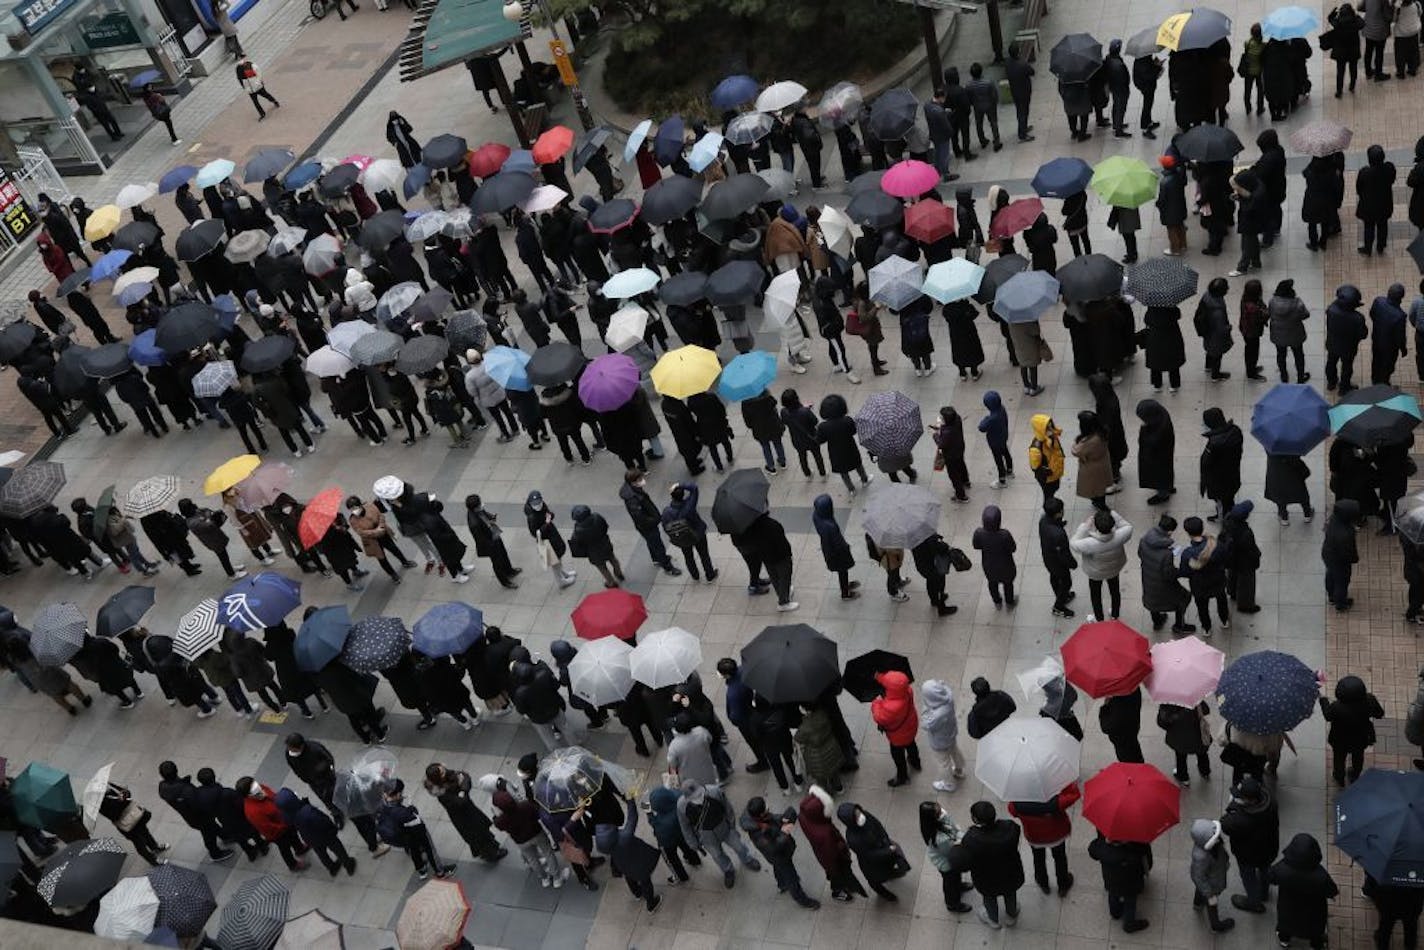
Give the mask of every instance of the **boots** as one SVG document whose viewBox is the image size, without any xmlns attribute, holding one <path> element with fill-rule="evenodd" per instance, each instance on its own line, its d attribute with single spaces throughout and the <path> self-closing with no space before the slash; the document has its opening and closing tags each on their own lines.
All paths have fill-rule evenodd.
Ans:
<svg viewBox="0 0 1424 950">
<path fill-rule="evenodd" d="M 1231 930 L 1235 924 L 1234 918 L 1227 918 L 1223 919 L 1220 915 L 1218 905 L 1214 902 L 1207 904 L 1206 909 L 1209 923 L 1212 931 L 1216 933 L 1222 933 Z"/>
</svg>

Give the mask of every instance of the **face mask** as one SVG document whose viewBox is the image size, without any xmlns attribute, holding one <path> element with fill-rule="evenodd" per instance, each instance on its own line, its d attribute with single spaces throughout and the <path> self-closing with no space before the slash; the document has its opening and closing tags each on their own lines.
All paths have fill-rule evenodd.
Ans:
<svg viewBox="0 0 1424 950">
<path fill-rule="evenodd" d="M 646 485 L 646 479 L 639 479 L 634 483 L 636 488 L 643 489 Z"/>
<path fill-rule="evenodd" d="M 862 812 L 857 812 L 855 818 L 855 822 L 857 826 L 864 826 L 866 823 L 866 815 Z"/>
<path fill-rule="evenodd" d="M 542 511 L 544 508 L 544 503 L 541 501 L 531 502 L 531 508 L 536 511 Z"/>
<path fill-rule="evenodd" d="M 359 508 L 352 508 L 347 510 L 350 517 L 356 517 L 361 515 L 363 510 Z"/>
</svg>

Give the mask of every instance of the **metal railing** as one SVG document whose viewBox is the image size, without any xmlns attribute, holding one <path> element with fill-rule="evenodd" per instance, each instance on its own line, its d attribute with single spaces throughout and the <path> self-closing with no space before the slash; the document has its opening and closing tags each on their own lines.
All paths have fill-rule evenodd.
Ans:
<svg viewBox="0 0 1424 950">
<path fill-rule="evenodd" d="M 36 147 L 23 146 L 16 149 L 21 162 L 20 168 L 13 173 L 12 177 L 19 189 L 32 206 L 38 206 L 38 193 L 46 193 L 52 199 L 67 205 L 73 194 L 62 177 L 55 168 L 47 153 Z"/>
<path fill-rule="evenodd" d="M 188 59 L 177 37 L 176 29 L 170 25 L 158 32 L 158 42 L 167 58 L 172 64 L 176 74 L 175 79 L 190 77 L 193 68 L 192 61 Z"/>
</svg>

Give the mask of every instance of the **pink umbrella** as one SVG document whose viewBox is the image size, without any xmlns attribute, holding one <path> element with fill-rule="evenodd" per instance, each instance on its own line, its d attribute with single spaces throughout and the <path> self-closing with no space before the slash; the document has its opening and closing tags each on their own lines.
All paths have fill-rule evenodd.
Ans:
<svg viewBox="0 0 1424 950">
<path fill-rule="evenodd" d="M 596 358 L 585 367 L 579 380 L 578 391 L 579 397 L 587 408 L 599 412 L 611 411 L 628 403 L 640 384 L 640 372 L 632 358 L 622 353 L 611 353 Z"/>
<path fill-rule="evenodd" d="M 1154 701 L 1192 707 L 1215 691 L 1224 668 L 1225 654 L 1195 636 L 1155 644 L 1151 647 L 1152 669 L 1144 682 Z"/>
<path fill-rule="evenodd" d="M 354 154 L 344 158 L 340 164 L 344 164 L 348 163 L 354 165 L 359 169 L 363 171 L 376 160 L 371 156 L 360 154 Z"/>
<path fill-rule="evenodd" d="M 940 174 L 931 164 L 911 159 L 898 162 L 885 172 L 881 180 L 881 188 L 886 194 L 899 198 L 909 198 L 916 197 L 934 188 L 940 181 Z"/>
</svg>

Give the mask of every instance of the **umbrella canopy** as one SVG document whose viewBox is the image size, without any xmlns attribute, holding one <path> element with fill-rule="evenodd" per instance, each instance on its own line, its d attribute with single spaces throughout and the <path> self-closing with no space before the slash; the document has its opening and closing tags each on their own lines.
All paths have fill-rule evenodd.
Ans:
<svg viewBox="0 0 1424 950">
<path fill-rule="evenodd" d="M 225 226 L 221 220 L 206 219 L 192 224 L 179 233 L 174 244 L 174 253 L 178 260 L 190 263 L 206 256 L 223 244 L 227 237 Z"/>
<path fill-rule="evenodd" d="M 649 373 L 655 388 L 660 394 L 682 399 L 708 390 L 721 371 L 721 366 L 714 352 L 700 346 L 686 345 L 664 353 Z M 4 489 L 0 489 L 0 507 L 3 507 Z"/>
<path fill-rule="evenodd" d="M 85 352 L 80 360 L 81 366 L 87 375 L 100 379 L 108 379 L 120 375 L 133 367 L 133 362 L 127 345 L 115 342 L 103 345 L 93 350 Z"/>
<path fill-rule="evenodd" d="M 641 595 L 617 587 L 585 596 L 572 613 L 572 621 L 577 634 L 581 639 L 592 640 L 610 636 L 625 640 L 633 636 L 648 616 L 646 607 Z"/>
<path fill-rule="evenodd" d="M 342 245 L 337 238 L 329 234 L 320 234 L 311 239 L 302 253 L 302 261 L 304 269 L 309 275 L 319 277 L 332 271 L 335 267 L 336 258 L 342 255 Z"/>
<path fill-rule="evenodd" d="M 169 863 L 150 868 L 146 876 L 160 902 L 156 925 L 167 928 L 180 938 L 195 937 L 201 934 L 206 923 L 217 907 L 207 877 L 200 872 L 174 864 Z"/>
<path fill-rule="evenodd" d="M 954 235 L 956 228 L 956 213 L 935 199 L 915 202 L 904 211 L 904 231 L 907 236 L 921 242 L 928 244 L 937 242 Z"/>
<path fill-rule="evenodd" d="M 1335 845 L 1357 862 L 1381 886 L 1418 888 L 1424 880 L 1424 813 L 1418 805 L 1424 800 L 1424 773 L 1416 771 L 1392 771 L 1371 767 L 1339 794 L 1335 806 Z"/>
<path fill-rule="evenodd" d="M 132 486 L 126 497 L 125 508 L 130 515 L 141 518 L 161 510 L 176 498 L 182 486 L 176 477 L 169 475 L 156 475 L 144 479 Z"/>
<path fill-rule="evenodd" d="M 1144 682 L 1152 700 L 1191 708 L 1215 692 L 1224 668 L 1225 654 L 1194 635 L 1155 644 L 1150 649 L 1152 669 Z"/>
<path fill-rule="evenodd" d="M 668 278 L 657 289 L 659 300 L 671 305 L 688 306 L 704 299 L 706 295 L 707 275 L 701 272 L 685 270 Z"/>
<path fill-rule="evenodd" d="M 608 766 L 600 757 L 579 746 L 569 746 L 553 751 L 540 760 L 534 781 L 534 799 L 544 809 L 551 812 L 563 812 L 572 811 L 593 797 L 601 789 Z"/>
<path fill-rule="evenodd" d="M 1035 174 L 1031 183 L 1034 190 L 1040 197 L 1053 198 L 1066 198 L 1083 192 L 1094 177 L 1094 170 L 1086 161 L 1075 157 L 1059 157 L 1051 160 L 1040 167 Z"/>
<path fill-rule="evenodd" d="M 227 259 L 236 263 L 249 263 L 255 260 L 265 252 L 270 243 L 270 237 L 265 231 L 253 229 L 237 233 L 229 241 L 224 253 Z"/>
<path fill-rule="evenodd" d="M 59 283 L 56 296 L 67 296 L 93 280 L 90 267 L 80 267 Z"/>
<path fill-rule="evenodd" d="M 820 224 L 822 236 L 828 248 L 838 254 L 849 257 L 852 249 L 852 230 L 854 223 L 847 215 L 826 204 L 822 209 Z"/>
<path fill-rule="evenodd" d="M 1319 695 L 1317 675 L 1297 657 L 1277 651 L 1267 650 L 1243 655 L 1231 663 L 1221 675 L 1217 688 L 1219 712 L 1224 719 L 1241 730 L 1264 735 L 1289 731 L 1312 715 Z"/>
<path fill-rule="evenodd" d="M 1316 11 L 1302 6 L 1290 5 L 1273 10 L 1259 21 L 1265 39 L 1289 40 L 1305 38 L 1318 29 L 1320 25 L 1319 15 Z"/>
<path fill-rule="evenodd" d="M 278 175 L 289 166 L 296 156 L 291 150 L 284 148 L 266 148 L 249 160 L 244 168 L 243 179 L 244 183 L 255 183 Z"/>
<path fill-rule="evenodd" d="M 644 194 L 641 213 L 644 220 L 651 226 L 660 226 L 680 217 L 698 206 L 702 197 L 702 183 L 695 179 L 684 176 L 674 175 L 659 181 Z"/>
<path fill-rule="evenodd" d="M 524 211 L 530 213 L 539 213 L 552 210 L 569 197 L 569 193 L 554 185 L 539 185 L 520 206 Z"/>
<path fill-rule="evenodd" d="M 1204 162 L 1229 162 L 1245 148 L 1235 132 L 1224 126 L 1209 124 L 1202 124 L 1193 127 L 1176 139 L 1177 147 L 1181 156 L 1191 161 Z"/>
<path fill-rule="evenodd" d="M 114 282 L 111 288 L 111 294 L 117 297 L 127 290 L 141 284 L 149 284 L 160 275 L 158 269 L 153 267 L 137 267 L 122 274 Z"/>
<path fill-rule="evenodd" d="M 1043 212 L 1042 200 L 1036 197 L 1013 200 L 994 216 L 990 226 L 990 237 L 1000 238 L 1007 237 L 1024 230 L 1031 226 Z"/>
<path fill-rule="evenodd" d="M 802 286 L 801 274 L 794 268 L 779 274 L 769 282 L 763 294 L 762 306 L 763 312 L 768 321 L 780 327 L 788 325 L 799 303 Z"/>
<path fill-rule="evenodd" d="M 303 546 L 309 549 L 318 543 L 332 526 L 344 503 L 344 495 L 339 487 L 329 487 L 318 493 L 307 505 L 300 518 L 298 526 L 299 539 Z"/>
<path fill-rule="evenodd" d="M 350 357 L 352 349 L 356 341 L 368 334 L 376 332 L 376 328 L 369 323 L 359 319 L 342 321 L 334 326 L 327 332 L 328 346 L 344 356 Z"/>
<path fill-rule="evenodd" d="M 770 168 L 755 171 L 751 173 L 765 182 L 769 188 L 762 197 L 763 204 L 775 201 L 780 202 L 787 202 L 797 192 L 797 182 L 794 174 L 780 168 Z"/>
<path fill-rule="evenodd" d="M 1158 26 L 1149 26 L 1132 35 L 1124 45 L 1123 52 L 1134 58 L 1153 55 L 1161 51 L 1161 47 L 1157 42 Z"/>
<path fill-rule="evenodd" d="M 176 191 L 182 185 L 192 180 L 197 173 L 198 167 L 186 164 L 177 166 L 165 173 L 159 180 L 159 192 L 165 194 Z"/>
<path fill-rule="evenodd" d="M 1083 817 L 1106 837 L 1118 841 L 1149 843 L 1180 821 L 1180 787 L 1153 765 L 1113 762 L 1086 782 L 1083 791 Z"/>
<path fill-rule="evenodd" d="M 1103 63 L 1102 44 L 1088 33 L 1074 33 L 1063 36 L 1050 52 L 1050 72 L 1064 83 L 1087 82 Z"/>
<path fill-rule="evenodd" d="M 94 925 L 94 934 L 110 939 L 140 943 L 154 930 L 160 903 L 148 877 L 122 878 L 99 902 L 99 912 Z"/>
<path fill-rule="evenodd" d="M 356 242 L 373 253 L 383 252 L 396 239 L 403 236 L 406 224 L 404 216 L 399 210 L 389 209 L 376 214 L 362 223 Z"/>
<path fill-rule="evenodd" d="M 1013 717 L 996 727 L 980 740 L 975 766 L 975 777 L 1003 801 L 1047 801 L 1078 779 L 1081 744 L 1067 733 L 1053 720 L 1041 717 Z"/>
<path fill-rule="evenodd" d="M 1117 262 L 1101 253 L 1089 253 L 1074 258 L 1058 268 L 1055 274 L 1063 300 L 1067 303 L 1078 303 L 1104 299 L 1121 292 L 1123 284 L 1123 267 Z"/>
<path fill-rule="evenodd" d="M 771 703 L 812 702 L 840 677 L 837 644 L 823 634 L 806 624 L 767 626 L 741 650 L 743 683 Z"/>
<path fill-rule="evenodd" d="M 913 682 L 915 676 L 906 656 L 876 648 L 846 662 L 842 679 L 842 688 L 861 703 L 869 703 L 885 691 L 875 679 L 876 674 L 895 671 L 902 673 Z"/>
<path fill-rule="evenodd" d="M 739 402 L 759 395 L 774 381 L 777 371 L 777 362 L 774 354 L 760 350 L 753 350 L 734 357 L 724 368 L 718 382 L 717 391 L 722 398 L 730 402 Z"/>
<path fill-rule="evenodd" d="M 294 652 L 298 667 L 306 672 L 315 672 L 323 668 L 341 654 L 351 630 L 352 622 L 345 604 L 320 608 L 303 621 L 298 631 L 294 646 Z"/>
<path fill-rule="evenodd" d="M 180 619 L 173 637 L 173 651 L 190 662 L 222 642 L 223 627 L 219 619 L 218 600 L 210 597 L 200 602 Z"/>
<path fill-rule="evenodd" d="M 217 185 L 231 177 L 236 168 L 236 164 L 227 159 L 219 159 L 211 160 L 197 172 L 196 183 L 201 189 Z"/>
<path fill-rule="evenodd" d="M 226 950 L 269 950 L 278 938 L 287 919 L 289 896 L 287 888 L 273 875 L 265 874 L 260 877 L 243 882 L 222 909 L 216 943 Z"/>
<path fill-rule="evenodd" d="M 471 911 L 471 905 L 460 882 L 449 879 L 436 879 L 427 882 L 407 899 L 395 927 L 398 946 L 404 950 L 444 950 L 459 943 Z"/>
<path fill-rule="evenodd" d="M 358 366 L 376 366 L 392 362 L 398 357 L 404 343 L 402 336 L 383 329 L 374 329 L 370 332 L 364 334 L 350 344 L 348 356 Z"/>
<path fill-rule="evenodd" d="M 898 198 L 914 198 L 934 189 L 940 182 L 939 170 L 925 162 L 913 159 L 906 159 L 898 162 L 886 170 L 880 181 L 880 187 L 888 195 Z"/>
<path fill-rule="evenodd" d="M 495 346 L 485 353 L 483 364 L 488 374 L 503 388 L 526 392 L 532 390 L 532 385 L 526 373 L 525 368 L 530 360 L 529 354 L 517 349 L 505 346 Z"/>
<path fill-rule="evenodd" d="M 649 313 L 639 305 L 623 305 L 611 318 L 604 336 L 605 343 L 619 353 L 625 353 L 643 340 L 649 319 Z"/>
<path fill-rule="evenodd" d="M 34 513 L 53 500 L 66 483 L 65 471 L 62 463 L 47 461 L 33 461 L 13 473 L 0 490 L 0 512 L 11 517 L 22 518 Z"/>
<path fill-rule="evenodd" d="M 769 134 L 774 125 L 773 117 L 763 112 L 749 112 L 737 116 L 728 124 L 724 132 L 726 140 L 736 145 L 752 145 Z M 632 160 L 625 152 L 625 159 Z"/>
<path fill-rule="evenodd" d="M 1045 311 L 1056 303 L 1059 295 L 1059 281 L 1045 271 L 1030 270 L 1013 275 L 996 292 L 993 306 L 996 313 L 1008 323 L 1036 322 Z"/>
<path fill-rule="evenodd" d="M 159 193 L 159 185 L 155 182 L 139 184 L 129 184 L 120 189 L 115 199 L 114 204 L 121 209 L 128 209 L 142 204 Z"/>
<path fill-rule="evenodd" d="M 596 706 L 619 702 L 626 698 L 633 685 L 630 661 L 633 649 L 624 641 L 611 636 L 593 641 L 581 648 L 569 665 L 570 688 L 575 695 Z"/>
<path fill-rule="evenodd" d="M 765 88 L 756 98 L 754 107 L 757 112 L 776 113 L 799 103 L 807 94 L 808 90 L 802 85 L 793 81 L 778 81 Z"/>
<path fill-rule="evenodd" d="M 629 134 L 623 153 L 624 161 L 633 162 L 637 153 L 641 149 L 652 129 L 653 124 L 651 119 L 645 119 L 638 123 Z"/>
<path fill-rule="evenodd" d="M 447 602 L 433 606 L 415 623 L 412 632 L 411 645 L 413 649 L 427 656 L 437 658 L 462 654 L 483 637 L 485 628 L 482 612 L 477 608 L 463 602 Z"/>
<path fill-rule="evenodd" d="M 220 328 L 218 311 L 208 304 L 194 301 L 174 306 L 161 317 L 155 331 L 154 344 L 167 353 L 178 353 L 199 348 L 207 344 Z"/>
<path fill-rule="evenodd" d="M 296 344 L 292 338 L 284 334 L 273 334 L 248 343 L 242 350 L 241 367 L 249 373 L 261 373 L 278 369 L 295 354 Z"/>
<path fill-rule="evenodd" d="M 855 224 L 880 228 L 894 227 L 902 221 L 904 213 L 904 207 L 901 201 L 878 190 L 867 190 L 854 195 L 845 210 L 846 216 Z"/>
<path fill-rule="evenodd" d="M 587 222 L 590 232 L 602 234 L 611 234 L 631 225 L 638 215 L 639 207 L 632 199 L 616 198 L 602 204 L 588 216 Z"/>
<path fill-rule="evenodd" d="M 133 252 L 125 250 L 113 250 L 106 253 L 96 261 L 90 271 L 91 282 L 95 282 L 114 279 L 120 272 L 121 267 L 133 256 Z M 90 227 L 103 209 L 102 208 L 95 211 L 86 225 L 85 230 L 86 239 L 89 239 Z M 118 215 L 117 208 L 113 214 Z"/>
<path fill-rule="evenodd" d="M 924 294 L 941 303 L 947 303 L 971 297 L 978 291 L 985 272 L 985 268 L 965 258 L 956 257 L 932 265 L 927 272 L 921 288 Z"/>
<path fill-rule="evenodd" d="M 105 238 L 112 234 L 119 226 L 121 219 L 121 210 L 115 205 L 104 205 L 94 210 L 84 225 L 84 238 L 91 242 Z M 108 274 L 95 279 L 106 279 L 113 274 Z"/>
<path fill-rule="evenodd" d="M 468 167 L 471 175 L 478 178 L 490 178 L 497 174 L 512 153 L 510 147 L 502 143 L 493 142 L 483 144 L 469 154 Z"/>
<path fill-rule="evenodd" d="M 492 177 L 485 180 L 476 193 L 471 203 L 472 210 L 477 213 L 502 213 L 520 205 L 528 199 L 536 187 L 535 179 L 528 172 L 505 170 Z"/>
<path fill-rule="evenodd" d="M 127 852 L 122 843 L 116 839 L 105 837 L 78 841 L 69 845 L 45 865 L 47 871 L 35 887 L 37 891 L 51 908 L 81 908 L 100 897 L 116 884 L 120 877 Z"/>
<path fill-rule="evenodd" d="M 58 667 L 70 661 L 83 645 L 88 625 L 84 614 L 74 603 L 60 602 L 43 607 L 32 621 L 29 648 L 38 663 L 44 666 Z"/>
<path fill-rule="evenodd" d="M 141 301 L 153 292 L 153 283 L 145 281 L 128 285 L 115 295 L 117 301 L 120 306 L 129 307 Z"/>
<path fill-rule="evenodd" d="M 87 355 L 91 351 L 89 347 L 78 344 L 71 344 L 60 353 L 52 377 L 53 391 L 63 399 L 71 399 L 79 395 L 92 381 L 83 369 L 83 362 Z"/>
<path fill-rule="evenodd" d="M 368 616 L 358 621 L 351 627 L 341 654 L 342 663 L 359 672 L 375 673 L 394 666 L 409 653 L 411 646 L 411 635 L 399 618 L 390 616 Z"/>
<path fill-rule="evenodd" d="M 847 81 L 841 81 L 830 87 L 823 95 L 817 108 L 818 118 L 822 125 L 829 128 L 840 128 L 858 120 L 864 104 L 863 93 L 859 86 Z"/>
<path fill-rule="evenodd" d="M 706 291 L 709 301 L 718 306 L 734 306 L 748 303 L 760 292 L 765 276 L 759 263 L 749 260 L 733 260 L 721 266 L 709 276 Z"/>
<path fill-rule="evenodd" d="M 245 504 L 261 507 L 270 504 L 283 492 L 290 487 L 294 474 L 293 468 L 283 462 L 266 462 L 251 475 L 237 486 L 238 495 Z"/>
<path fill-rule="evenodd" d="M 1199 281 L 1199 273 L 1182 262 L 1180 258 L 1158 257 L 1149 257 L 1129 267 L 1124 292 L 1145 305 L 1167 307 L 1176 306 L 1196 295 Z"/>
<path fill-rule="evenodd" d="M 361 173 L 360 180 L 366 190 L 371 193 L 386 191 L 394 194 L 403 182 L 407 174 L 406 169 L 395 159 L 378 159 L 365 166 Z"/>
<path fill-rule="evenodd" d="M 151 246 L 159 237 L 159 231 L 156 226 L 146 221 L 132 221 L 119 228 L 112 237 L 112 242 L 114 247 L 139 253 L 145 248 Z"/>
<path fill-rule="evenodd" d="M 680 115 L 674 114 L 660 122 L 653 143 L 653 150 L 657 163 L 665 167 L 671 165 L 681 155 L 685 137 L 685 124 Z"/>
<path fill-rule="evenodd" d="M 264 571 L 240 580 L 226 591 L 218 602 L 218 620 L 225 626 L 240 632 L 252 632 L 279 624 L 301 605 L 302 583 L 275 572 Z"/>
<path fill-rule="evenodd" d="M 578 393 L 580 401 L 588 408 L 596 412 L 607 412 L 626 405 L 640 385 L 640 371 L 632 358 L 622 353 L 604 354 L 590 362 L 579 378 Z"/>
<path fill-rule="evenodd" d="M 1165 49 L 1176 51 L 1205 49 L 1230 36 L 1232 24 L 1230 18 L 1218 11 L 1205 7 L 1196 7 L 1190 11 L 1169 16 L 1159 27 L 1156 42 Z"/>
<path fill-rule="evenodd" d="M 349 768 L 336 770 L 333 794 L 333 804 L 348 816 L 374 815 L 379 811 L 384 801 L 384 793 L 390 780 L 397 775 L 398 762 L 394 754 L 384 747 L 378 746 L 366 749 L 357 754 Z"/>
<path fill-rule="evenodd" d="M 937 533 L 942 505 L 938 495 L 920 486 L 901 483 L 892 483 L 878 488 L 869 496 L 862 513 L 864 530 L 879 548 L 910 549 Z"/>
<path fill-rule="evenodd" d="M 1329 405 L 1313 387 L 1302 384 L 1281 383 L 1275 386 L 1257 402 L 1252 411 L 1251 431 L 1269 455 L 1306 455 L 1330 434 Z"/>
<path fill-rule="evenodd" d="M 645 267 L 628 268 L 615 274 L 602 285 L 601 294 L 610 299 L 627 299 L 650 291 L 658 285 L 660 278 L 657 272 Z"/>
<path fill-rule="evenodd" d="M 687 159 L 690 168 L 696 172 L 702 172 L 720 156 L 724 138 L 719 132 L 709 131 L 702 136 L 692 147 L 688 152 Z"/>
<path fill-rule="evenodd" d="M 525 372 L 530 382 L 539 386 L 549 386 L 570 382 L 574 379 L 587 361 L 581 350 L 569 343 L 561 341 L 555 341 L 535 350 L 525 367 Z"/>
<path fill-rule="evenodd" d="M 277 232 L 269 241 L 267 252 L 268 256 L 276 258 L 299 249 L 307 236 L 307 229 L 284 226 L 279 226 Z"/>
<path fill-rule="evenodd" d="M 757 98 L 759 83 L 753 78 L 747 75 L 737 74 L 723 78 L 712 90 L 709 98 L 713 107 L 720 110 L 730 110 L 735 109 Z"/>
<path fill-rule="evenodd" d="M 0 360 L 10 363 L 26 352 L 38 336 L 38 329 L 34 324 L 27 322 L 18 322 L 5 327 L 0 333 Z"/>
<path fill-rule="evenodd" d="M 431 169 L 446 169 L 454 167 L 466 159 L 468 148 L 465 138 L 453 134 L 445 133 L 437 136 L 428 141 L 421 150 L 421 163 Z"/>
<path fill-rule="evenodd" d="M 79 812 L 67 774 L 40 762 L 30 762 L 21 773 L 13 778 L 10 788 L 11 800 L 16 819 L 25 825 L 48 830 L 60 827 Z"/>
<path fill-rule="evenodd" d="M 633 679 L 653 689 L 658 689 L 683 683 L 696 671 L 702 660 L 702 652 L 699 638 L 682 628 L 674 627 L 648 634 L 631 652 L 629 659 Z M 606 639 L 595 643 L 615 643 L 620 642 Z"/>
<path fill-rule="evenodd" d="M 914 125 L 920 105 L 913 93 L 908 89 L 899 87 L 888 90 L 877 98 L 872 105 L 869 117 L 865 124 L 870 133 L 882 141 L 889 142 L 902 139 Z"/>
<path fill-rule="evenodd" d="M 733 219 L 752 208 L 765 198 L 770 186 L 767 181 L 756 175 L 735 175 L 714 184 L 703 196 L 699 209 L 702 214 L 713 221 Z"/>
<path fill-rule="evenodd" d="M 919 263 L 896 255 L 891 255 L 870 269 L 868 273 L 871 299 L 884 304 L 892 310 L 899 310 L 922 296 L 923 274 Z"/>
<path fill-rule="evenodd" d="M 1115 207 L 1136 208 L 1154 200 L 1157 194 L 1159 178 L 1141 159 L 1119 155 L 1114 155 L 1100 162 L 1094 171 L 1090 186 L 1104 202 Z"/>
<path fill-rule="evenodd" d="M 1340 398 L 1328 412 L 1332 430 L 1336 436 L 1354 445 L 1371 449 L 1384 445 L 1406 445 L 1412 442 L 1412 432 L 1420 424 L 1420 408 L 1415 398 L 1386 385 L 1372 385 L 1352 392 Z"/>
<path fill-rule="evenodd" d="M 110 596 L 98 612 L 94 632 L 97 636 L 110 638 L 136 627 L 154 603 L 156 595 L 153 587 L 139 585 L 130 585 Z"/>
<path fill-rule="evenodd" d="M 354 369 L 354 365 L 347 356 L 327 345 L 311 352 L 304 363 L 304 367 L 306 371 L 320 378 L 325 378 L 341 376 Z M 346 321 L 350 323 L 360 323 L 360 321 Z"/>
<path fill-rule="evenodd" d="M 314 909 L 287 921 L 273 950 L 345 950 L 343 924 Z"/>
<path fill-rule="evenodd" d="M 322 164 L 316 161 L 309 161 L 295 167 L 284 176 L 283 184 L 287 189 L 295 191 L 307 186 L 321 176 L 324 170 Z"/>
<path fill-rule="evenodd" d="M 612 137 L 615 131 L 612 127 L 604 125 L 596 128 L 588 132 L 583 140 L 576 149 L 572 161 L 572 168 L 575 174 L 583 170 L 586 165 Z"/>
<path fill-rule="evenodd" d="M 858 439 L 872 454 L 889 458 L 902 458 L 912 454 L 913 448 L 925 431 L 918 403 L 899 391 L 890 390 L 872 393 L 865 401 L 855 417 Z"/>
<path fill-rule="evenodd" d="M 488 338 L 488 325 L 480 314 L 471 310 L 456 311 L 445 323 L 445 337 L 453 350 L 460 352 L 470 348 L 482 349 Z"/>
<path fill-rule="evenodd" d="M 449 344 L 447 339 L 439 336 L 422 334 L 409 340 L 403 345 L 395 362 L 395 367 L 398 372 L 420 376 L 442 365 L 449 352 Z"/>
<path fill-rule="evenodd" d="M 760 517 L 769 512 L 769 483 L 761 468 L 736 469 L 728 475 L 717 489 L 711 511 L 712 521 L 719 531 L 725 534 L 739 534 L 745 531 Z"/>
<path fill-rule="evenodd" d="M 235 384 L 238 379 L 236 368 L 229 359 L 207 363 L 192 379 L 192 386 L 195 396 L 213 398 L 220 396 Z"/>
<path fill-rule="evenodd" d="M 1288 140 L 1293 149 L 1314 157 L 1325 157 L 1346 151 L 1350 146 L 1353 136 L 1352 130 L 1340 124 L 1324 119 L 1320 119 L 1303 126 L 1291 134 Z"/>
<path fill-rule="evenodd" d="M 1094 698 L 1122 695 L 1132 692 L 1146 677 L 1151 670 L 1150 648 L 1147 639 L 1119 620 L 1083 623 L 1061 647 L 1065 676 L 1072 683 Z"/>
<path fill-rule="evenodd" d="M 535 162 L 542 165 L 558 161 L 572 149 L 575 136 L 574 131 L 563 125 L 555 125 L 539 135 L 531 148 Z"/>
</svg>

